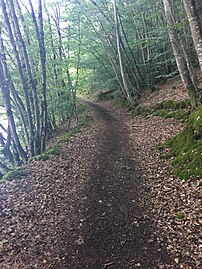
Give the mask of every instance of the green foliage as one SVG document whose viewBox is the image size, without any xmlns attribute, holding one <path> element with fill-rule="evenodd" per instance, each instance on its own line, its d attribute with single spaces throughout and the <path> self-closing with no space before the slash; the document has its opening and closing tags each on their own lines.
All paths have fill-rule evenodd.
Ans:
<svg viewBox="0 0 202 269">
<path fill-rule="evenodd" d="M 175 174 L 183 179 L 187 179 L 191 177 L 201 177 L 202 175 L 202 134 L 202 106 L 201 106 L 190 115 L 186 128 L 181 132 L 174 138 L 172 140 L 168 141 L 163 145 L 170 148 L 170 153 L 175 158 L 172 160 L 173 170 Z"/>
<path fill-rule="evenodd" d="M 49 156 L 45 154 L 40 154 L 42 155 L 37 155 L 29 159 L 29 163 L 31 163 L 33 161 L 45 161 L 49 159 Z"/>
<path fill-rule="evenodd" d="M 91 121 L 93 118 L 90 113 L 86 113 L 86 114 L 81 116 L 79 119 L 79 123 L 78 128 L 80 129 L 82 127 L 87 125 L 89 121 Z"/>
<path fill-rule="evenodd" d="M 27 171 L 23 168 L 21 167 L 17 167 L 19 168 L 13 169 L 11 170 L 4 175 L 2 179 L 4 180 L 8 180 L 13 179 L 20 178 L 27 175 Z"/>
</svg>

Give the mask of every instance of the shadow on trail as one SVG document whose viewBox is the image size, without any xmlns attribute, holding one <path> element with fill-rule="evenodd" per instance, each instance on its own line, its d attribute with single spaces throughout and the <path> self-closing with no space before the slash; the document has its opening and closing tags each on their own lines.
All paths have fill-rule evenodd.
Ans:
<svg viewBox="0 0 202 269">
<path fill-rule="evenodd" d="M 95 112 L 97 119 L 103 123 L 105 127 L 101 130 L 97 141 L 98 145 L 97 154 L 92 169 L 94 171 L 91 177 L 85 205 L 85 213 L 82 231 L 84 243 L 78 246 L 77 265 L 72 268 L 83 269 L 95 269 L 108 268 L 112 269 L 137 268 L 165 268 L 159 266 L 166 265 L 169 260 L 166 250 L 162 242 L 158 242 L 155 228 L 150 214 L 146 208 L 144 197 L 147 190 L 142 181 L 141 176 L 137 171 L 135 161 L 131 158 L 134 154 L 128 143 L 129 137 L 127 129 L 124 127 L 124 123 L 114 118 L 109 112 L 99 105 L 88 102 L 87 103 Z"/>
</svg>

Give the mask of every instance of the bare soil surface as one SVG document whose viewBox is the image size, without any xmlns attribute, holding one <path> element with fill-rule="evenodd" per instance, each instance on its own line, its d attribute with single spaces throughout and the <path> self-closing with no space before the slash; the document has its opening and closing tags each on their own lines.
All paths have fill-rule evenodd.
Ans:
<svg viewBox="0 0 202 269">
<path fill-rule="evenodd" d="M 33 162 L 25 168 L 30 172 L 27 177 L 2 183 L 0 187 L 0 268 L 5 269 L 43 269 L 100 269 L 108 268 L 112 269 L 137 268 L 200 268 L 199 245 L 199 237 L 200 225 L 198 217 L 200 206 L 199 180 L 186 183 L 173 177 L 169 161 L 161 159 L 155 147 L 156 144 L 175 134 L 183 128 L 182 124 L 172 119 L 161 119 L 157 117 L 147 120 L 140 117 L 132 118 L 128 116 L 125 110 L 118 108 L 109 102 L 98 104 L 85 101 L 93 110 L 94 120 L 68 143 L 64 144 L 60 147 L 61 155 L 46 161 Z M 175 213 L 183 210 L 186 214 L 186 218 L 182 220 L 176 220 Z"/>
</svg>

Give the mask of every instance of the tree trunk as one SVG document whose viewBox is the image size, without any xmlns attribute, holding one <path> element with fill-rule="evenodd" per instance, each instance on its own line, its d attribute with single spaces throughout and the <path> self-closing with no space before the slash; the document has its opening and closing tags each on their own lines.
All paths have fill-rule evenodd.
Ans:
<svg viewBox="0 0 202 269">
<path fill-rule="evenodd" d="M 197 54 L 201 71 L 202 71 L 202 31 L 200 23 L 200 19 L 198 15 L 197 10 L 196 3 L 194 2 L 199 2 L 199 0 L 194 0 L 196 1 L 190 0 L 183 0 L 184 5 L 187 15 L 188 18 L 191 31 L 194 44 Z"/>
<path fill-rule="evenodd" d="M 38 0 L 39 8 L 39 13 L 38 17 L 39 21 L 39 27 L 38 25 L 33 6 L 31 0 L 29 0 L 29 3 L 31 8 L 31 12 L 32 18 L 35 28 L 38 43 L 39 47 L 40 56 L 41 70 L 41 125 L 40 129 L 41 135 L 40 152 L 44 151 L 45 149 L 47 134 L 47 118 L 48 120 L 47 111 L 46 88 L 46 53 L 44 40 L 43 19 L 42 8 L 42 4 L 41 0 Z"/>
<path fill-rule="evenodd" d="M 128 86 L 128 83 L 124 68 L 123 63 L 121 47 L 120 40 L 120 32 L 118 18 L 117 11 L 116 0 L 113 0 L 114 14 L 116 30 L 116 35 L 117 47 L 119 62 L 121 75 L 123 82 L 124 89 L 127 95 L 127 97 L 128 101 L 133 102 L 131 95 L 130 90 Z"/>
</svg>

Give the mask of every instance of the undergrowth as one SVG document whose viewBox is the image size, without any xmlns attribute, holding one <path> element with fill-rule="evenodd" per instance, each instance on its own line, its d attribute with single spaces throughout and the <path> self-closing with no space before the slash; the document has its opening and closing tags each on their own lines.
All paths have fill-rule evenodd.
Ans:
<svg viewBox="0 0 202 269">
<path fill-rule="evenodd" d="M 91 112 L 89 108 L 82 104 L 81 105 L 82 113 L 80 117 L 79 118 L 77 126 L 76 126 L 68 131 L 67 133 L 59 137 L 56 143 L 57 144 L 66 143 L 70 141 L 71 141 L 72 137 L 76 134 L 80 132 L 82 127 L 86 126 L 89 122 L 91 120 L 92 120 Z"/>
<path fill-rule="evenodd" d="M 91 112 L 89 108 L 85 105 L 80 102 L 78 104 L 78 109 L 77 111 L 80 116 L 79 115 L 78 123 L 75 127 L 69 130 L 66 134 L 59 137 L 56 143 L 52 146 L 46 149 L 42 154 L 31 157 L 28 161 L 28 163 L 30 163 L 34 161 L 44 161 L 48 160 L 51 155 L 58 156 L 60 155 L 60 151 L 58 147 L 59 144 L 69 142 L 73 136 L 79 132 L 80 132 L 81 128 L 87 125 L 90 120 L 92 120 Z M 0 171 L 0 178 L 3 180 L 8 180 L 16 178 L 20 178 L 27 175 L 27 171 L 22 167 L 18 167 L 16 168 L 11 170 L 5 174 L 3 175 Z"/>
</svg>

